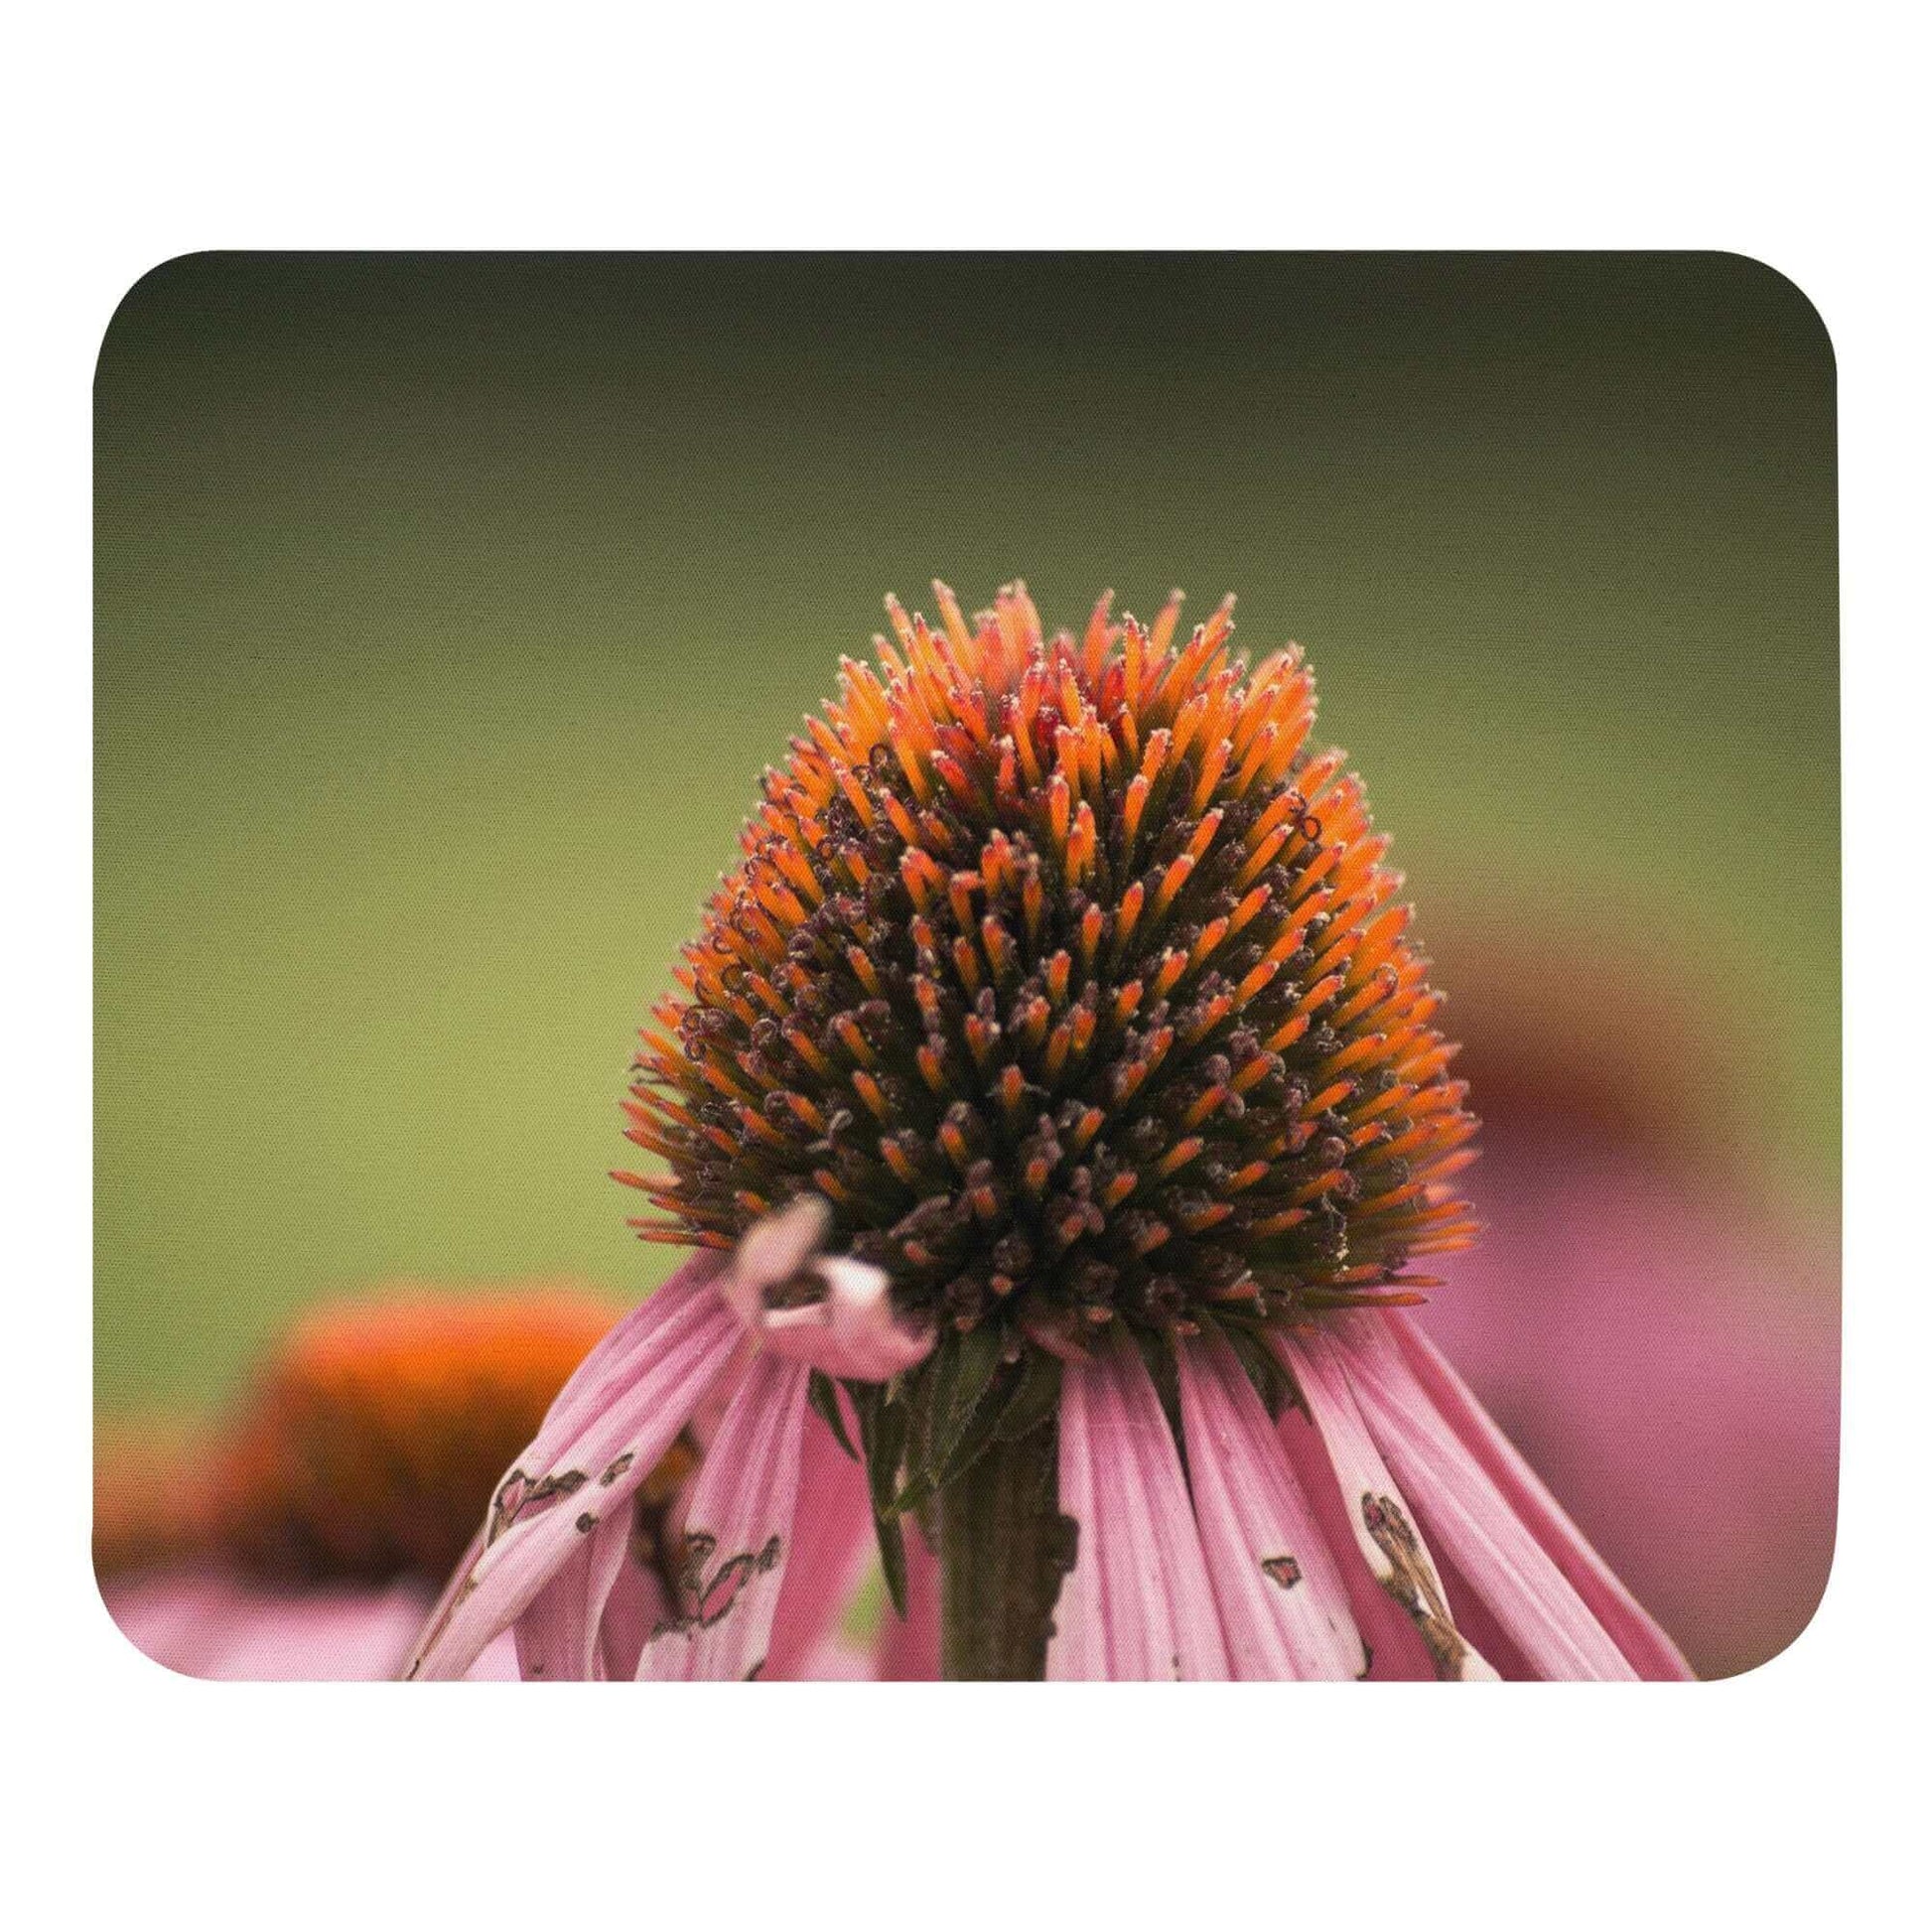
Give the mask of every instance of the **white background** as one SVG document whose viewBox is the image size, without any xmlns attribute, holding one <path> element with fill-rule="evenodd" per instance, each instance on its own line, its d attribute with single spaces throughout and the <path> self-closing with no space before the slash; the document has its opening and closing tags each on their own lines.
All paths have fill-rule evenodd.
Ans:
<svg viewBox="0 0 1932 1932">
<path fill-rule="evenodd" d="M 694 30 L 697 10 L 388 6 L 46 8 L 11 30 L 7 146 L 5 757 L 7 854 L 4 1390 L 16 1412 L 4 1513 L 9 1853 L 0 1897 L 23 1924 L 329 1925 L 784 1922 L 992 1927 L 1214 1921 L 1671 1927 L 1896 1923 L 1922 1859 L 1927 1589 L 1923 1103 L 1926 443 L 1923 66 L 1892 9 L 1684 6 L 1289 9 L 975 5 L 944 9 L 735 6 Z M 1608 1689 L 794 1687 L 599 1690 L 208 1687 L 163 1674 L 112 1632 L 89 1581 L 89 379 L 117 298 L 155 262 L 198 247 L 1079 246 L 1723 247 L 1765 259 L 1810 294 L 1835 338 L 1842 382 L 1849 1061 L 1846 1440 L 1838 1571 L 1811 1631 L 1768 1667 L 1715 1687 Z M 959 300 L 1008 300 L 962 275 Z"/>
</svg>

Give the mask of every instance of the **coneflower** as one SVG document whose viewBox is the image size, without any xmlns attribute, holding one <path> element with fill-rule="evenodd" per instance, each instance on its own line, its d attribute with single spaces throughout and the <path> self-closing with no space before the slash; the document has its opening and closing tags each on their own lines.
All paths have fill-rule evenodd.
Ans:
<svg viewBox="0 0 1932 1932">
<path fill-rule="evenodd" d="M 189 1674 L 219 1677 L 381 1678 L 395 1675 L 506 1460 L 536 1426 L 577 1361 L 611 1323 L 610 1306 L 586 1293 L 544 1287 L 469 1298 L 419 1290 L 326 1304 L 310 1311 L 272 1349 L 230 1413 L 193 1425 L 162 1417 L 131 1419 L 100 1431 L 95 1451 L 95 1565 L 106 1604 L 126 1635 L 156 1660 Z"/>
<path fill-rule="evenodd" d="M 1230 655 L 1232 599 L 1177 643 L 1178 594 L 1150 628 L 1097 607 L 1083 634 L 1046 637 L 1022 586 L 971 624 L 942 586 L 938 629 L 887 603 L 897 644 L 878 639 L 879 671 L 846 661 L 840 694 L 764 781 L 762 804 L 638 1055 L 628 1134 L 663 1170 L 618 1175 L 655 1204 L 639 1233 L 703 1250 L 594 1351 L 505 1480 L 411 1668 L 456 1675 L 506 1625 L 543 1674 L 594 1675 L 610 1661 L 599 1634 L 624 1595 L 636 1487 L 707 1399 L 728 1404 L 681 1509 L 677 1603 L 643 1640 L 638 1675 L 747 1676 L 766 1665 L 774 1612 L 800 1563 L 826 1581 L 870 1517 L 897 1601 L 904 1600 L 906 1523 L 937 1557 L 941 1669 L 950 1677 L 1682 1676 L 1677 1652 L 1608 1574 L 1401 1311 L 1436 1282 L 1412 1265 L 1464 1245 L 1475 1226 L 1453 1183 L 1474 1133 L 1394 875 L 1343 753 L 1309 749 L 1314 685 L 1295 647 L 1250 667 Z M 837 1443 L 850 1443 L 866 1481 L 840 1492 Z"/>
</svg>

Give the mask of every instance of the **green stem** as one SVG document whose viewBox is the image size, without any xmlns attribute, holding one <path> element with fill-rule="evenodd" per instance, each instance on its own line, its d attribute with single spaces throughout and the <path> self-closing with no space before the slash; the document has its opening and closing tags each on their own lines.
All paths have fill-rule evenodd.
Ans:
<svg viewBox="0 0 1932 1932">
<path fill-rule="evenodd" d="M 954 1680 L 1037 1680 L 1043 1677 L 1052 1610 L 1066 1566 L 1066 1523 L 1057 1509 L 1056 1426 L 1050 1420 L 1015 1443 L 995 1442 L 973 1465 L 941 1490 L 938 1499 L 942 1678 Z"/>
</svg>

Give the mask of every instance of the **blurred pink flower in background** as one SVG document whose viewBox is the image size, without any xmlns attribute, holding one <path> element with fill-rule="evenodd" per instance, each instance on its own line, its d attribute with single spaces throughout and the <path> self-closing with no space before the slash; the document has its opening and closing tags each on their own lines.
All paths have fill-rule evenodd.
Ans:
<svg viewBox="0 0 1932 1932">
<path fill-rule="evenodd" d="M 1490 1223 L 1480 1247 L 1446 1270 L 1451 1281 L 1418 1316 L 1608 1562 L 1677 1638 L 1701 1676 L 1729 1675 L 1771 1658 L 1799 1635 L 1823 1592 L 1833 1550 L 1839 1437 L 1838 1312 L 1828 1256 L 1798 1239 L 1745 1223 L 1715 1188 L 1701 1199 L 1682 1175 L 1664 1175 L 1624 1153 L 1560 1145 L 1562 1159 L 1492 1158 L 1473 1192 Z"/>
<path fill-rule="evenodd" d="M 1484 1123 L 1483 1154 L 1468 1190 L 1486 1229 L 1472 1248 L 1442 1267 L 1448 1282 L 1416 1315 L 1611 1566 L 1677 1639 L 1701 1676 L 1728 1676 L 1770 1659 L 1801 1633 L 1823 1593 L 1832 1559 L 1839 1448 L 1840 1310 L 1835 1232 L 1823 1205 L 1789 1197 L 1782 1175 L 1750 1167 L 1751 1136 L 1723 1134 L 1724 1111 L 1761 1088 L 1761 1074 L 1735 1046 L 1713 1034 L 1700 987 L 1610 939 L 1517 916 L 1437 955 L 1453 959 L 1454 1023 L 1466 1045 L 1459 1063 Z"/>
<path fill-rule="evenodd" d="M 200 1678 L 247 1681 L 321 1681 L 385 1680 L 395 1676 L 435 1596 L 421 1580 L 404 1579 L 387 1586 L 321 1584 L 302 1587 L 262 1584 L 232 1569 L 199 1567 L 167 1571 L 103 1585 L 103 1596 L 123 1635 L 145 1654 L 175 1671 Z M 473 1678 L 515 1678 L 514 1647 L 506 1642 L 478 1662 Z"/>
</svg>

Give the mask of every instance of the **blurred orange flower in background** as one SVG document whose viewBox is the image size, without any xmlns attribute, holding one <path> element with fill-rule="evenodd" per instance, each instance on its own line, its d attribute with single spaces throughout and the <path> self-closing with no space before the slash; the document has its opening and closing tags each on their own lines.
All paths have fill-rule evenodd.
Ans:
<svg viewBox="0 0 1932 1932">
<path fill-rule="evenodd" d="M 613 1305 L 586 1288 L 542 1285 L 467 1295 L 406 1285 L 318 1306 L 296 1323 L 225 1417 L 200 1420 L 151 1414 L 104 1423 L 96 1436 L 94 1556 L 105 1601 L 126 1635 L 156 1660 L 193 1675 L 249 1677 L 383 1677 L 393 1673 L 504 1470 L 531 1437 L 559 1388 L 616 1316 Z"/>
</svg>

